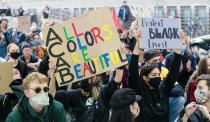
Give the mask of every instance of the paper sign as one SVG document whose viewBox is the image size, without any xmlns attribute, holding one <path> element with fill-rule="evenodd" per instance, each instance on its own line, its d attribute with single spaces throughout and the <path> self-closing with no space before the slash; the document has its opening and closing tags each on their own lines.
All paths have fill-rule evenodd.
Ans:
<svg viewBox="0 0 210 122">
<path fill-rule="evenodd" d="M 180 31 L 180 20 L 178 19 L 157 18 L 141 18 L 140 20 L 141 31 L 142 39 L 141 48 L 158 49 L 179 49 L 181 48 Z"/>
<path fill-rule="evenodd" d="M 3 63 L 0 63 L 0 93 L 5 93 L 10 92 L 12 91 L 9 86 L 10 84 L 13 80 L 13 63 L 7 62 Z"/>
<path fill-rule="evenodd" d="M 50 57 L 55 63 L 57 67 L 56 74 L 56 78 L 60 86 L 61 86 L 77 81 L 88 78 L 95 75 L 102 73 L 121 66 L 127 64 L 127 60 L 125 55 L 121 54 L 120 50 L 121 44 L 118 34 L 111 15 L 109 7 L 105 7 L 80 16 L 63 22 L 64 23 L 48 28 L 44 28 L 42 31 L 43 36 L 46 43 L 47 49 Z"/>
<path fill-rule="evenodd" d="M 64 21 L 65 19 L 70 18 L 70 11 L 69 10 L 57 9 L 50 9 L 49 18 L 51 19 L 60 20 Z"/>
<path fill-rule="evenodd" d="M 19 16 L 18 19 L 18 31 L 25 31 L 25 32 L 29 31 L 31 23 L 31 17 L 29 16 Z"/>
</svg>

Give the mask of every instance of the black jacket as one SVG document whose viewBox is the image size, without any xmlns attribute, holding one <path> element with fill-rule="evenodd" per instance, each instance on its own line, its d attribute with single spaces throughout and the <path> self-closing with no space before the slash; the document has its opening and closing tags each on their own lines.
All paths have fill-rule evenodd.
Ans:
<svg viewBox="0 0 210 122">
<path fill-rule="evenodd" d="M 191 55 L 189 55 L 189 56 L 185 54 L 181 56 L 182 64 L 183 64 L 183 68 L 182 72 L 179 73 L 179 77 L 177 81 L 178 81 L 178 83 L 183 87 L 181 88 L 185 89 L 185 87 L 189 78 L 193 73 L 196 69 L 196 62 L 193 56 Z M 166 56 L 165 61 L 165 67 L 168 69 L 170 67 L 171 63 L 172 60 L 170 59 L 173 59 L 175 52 L 172 52 Z M 189 73 L 187 70 L 187 63 L 189 59 L 191 62 L 191 70 Z"/>
<path fill-rule="evenodd" d="M 92 102 L 91 97 L 86 97 L 82 95 L 82 91 L 80 89 L 73 91 L 60 91 L 56 92 L 55 99 L 63 103 L 65 109 L 69 108 L 71 117 L 72 117 L 72 122 L 108 122 L 109 116 L 110 105 L 109 104 L 110 99 L 115 90 L 116 90 L 119 88 L 119 84 L 114 82 L 112 79 L 106 86 L 105 86 L 100 89 L 99 97 L 97 101 L 93 101 Z"/>
<path fill-rule="evenodd" d="M 175 54 L 173 59 L 171 63 L 172 63 L 171 68 L 170 66 L 169 72 L 167 76 L 161 83 L 158 90 L 157 91 L 153 90 L 147 90 L 146 92 L 144 88 L 143 90 L 143 84 L 140 80 L 138 68 L 138 62 L 139 56 L 133 55 L 132 56 L 131 61 L 129 67 L 129 87 L 135 90 L 137 94 L 142 96 L 142 100 L 139 102 L 140 110 L 141 111 L 139 116 L 136 118 L 136 122 L 168 122 L 169 120 L 169 98 L 171 91 L 171 90 L 174 86 L 174 84 L 177 80 L 179 72 L 179 68 L 181 61 L 181 55 Z M 152 100 L 147 97 L 152 95 L 155 95 L 157 99 L 153 100 L 152 98 Z M 156 94 L 159 93 L 159 95 Z"/>
</svg>

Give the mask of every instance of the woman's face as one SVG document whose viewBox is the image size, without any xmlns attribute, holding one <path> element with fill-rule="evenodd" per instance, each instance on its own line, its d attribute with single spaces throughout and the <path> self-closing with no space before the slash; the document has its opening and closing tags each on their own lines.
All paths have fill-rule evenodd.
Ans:
<svg viewBox="0 0 210 122">
<path fill-rule="evenodd" d="M 149 76 L 143 76 L 143 78 L 148 86 L 150 86 L 150 84 L 149 83 L 151 78 L 161 77 L 160 76 L 160 70 L 158 68 L 154 68 L 148 75 Z"/>
</svg>

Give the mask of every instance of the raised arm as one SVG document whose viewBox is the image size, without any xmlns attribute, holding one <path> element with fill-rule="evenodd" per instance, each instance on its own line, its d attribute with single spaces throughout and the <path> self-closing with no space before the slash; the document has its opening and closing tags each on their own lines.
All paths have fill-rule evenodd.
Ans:
<svg viewBox="0 0 210 122">
<path fill-rule="evenodd" d="M 173 88 L 175 83 L 178 79 L 180 66 L 181 62 L 181 51 L 179 50 L 175 50 L 175 52 L 172 59 L 170 66 L 168 70 L 169 70 L 169 72 L 166 78 L 165 80 L 164 78 L 163 85 L 164 86 L 165 86 L 167 90 L 168 91 L 166 91 L 169 95 L 172 88 Z"/>
<path fill-rule="evenodd" d="M 128 83 L 129 88 L 134 89 L 137 94 L 141 95 L 140 83 L 139 72 L 138 67 L 139 51 L 140 50 L 139 47 L 140 31 L 137 31 L 136 37 L 137 41 L 133 52 L 129 66 L 129 70 Z"/>
<path fill-rule="evenodd" d="M 50 75 L 50 79 L 51 77 L 49 87 L 50 88 L 49 92 L 51 93 L 53 97 L 55 97 L 56 89 L 55 76 L 55 71 L 56 67 L 54 63 L 50 60 L 49 61 Z"/>
</svg>

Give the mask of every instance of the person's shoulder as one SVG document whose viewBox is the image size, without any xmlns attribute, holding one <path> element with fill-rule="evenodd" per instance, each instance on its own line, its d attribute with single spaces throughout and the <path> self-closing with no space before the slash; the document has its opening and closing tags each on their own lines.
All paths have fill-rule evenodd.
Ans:
<svg viewBox="0 0 210 122">
<path fill-rule="evenodd" d="M 27 66 L 27 65 L 24 61 L 20 60 L 18 60 L 18 64 L 22 66 L 23 65 Z"/>
<path fill-rule="evenodd" d="M 63 108 L 63 104 L 58 101 L 54 99 L 54 109 L 57 111 L 62 111 L 64 107 Z"/>
<path fill-rule="evenodd" d="M 167 54 L 165 59 L 171 58 L 174 54 L 174 51 L 170 52 L 168 55 Z"/>
<path fill-rule="evenodd" d="M 21 122 L 22 121 L 22 117 L 20 111 L 19 113 L 18 108 L 17 108 L 13 110 L 8 116 L 6 120 L 6 122 Z"/>
<path fill-rule="evenodd" d="M 40 58 L 35 55 L 31 55 L 31 59 L 34 60 L 32 61 L 39 60 L 39 59 Z"/>
</svg>

